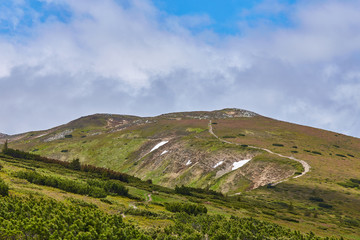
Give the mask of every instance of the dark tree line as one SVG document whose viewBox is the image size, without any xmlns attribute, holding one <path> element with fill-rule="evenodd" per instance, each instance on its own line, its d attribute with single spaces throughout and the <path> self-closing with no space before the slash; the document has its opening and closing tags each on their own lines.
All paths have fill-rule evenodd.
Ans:
<svg viewBox="0 0 360 240">
<path fill-rule="evenodd" d="M 110 194 L 118 195 L 123 196 L 129 196 L 128 189 L 118 182 L 110 180 L 105 181 L 103 180 L 89 180 L 86 182 L 78 181 L 40 174 L 33 171 L 19 171 L 14 175 L 19 178 L 24 179 L 30 182 L 35 184 L 57 188 L 65 191 L 82 195 L 87 195 L 98 198 L 103 198 Z"/>
<path fill-rule="evenodd" d="M 15 158 L 31 160 L 40 161 L 40 162 L 57 164 L 69 169 L 71 169 L 86 172 L 97 173 L 101 175 L 106 178 L 113 179 L 128 183 L 133 182 L 141 181 L 141 180 L 133 176 L 106 168 L 85 164 L 80 164 L 79 159 L 75 159 L 71 161 L 63 161 L 55 159 L 45 157 L 35 154 L 13 149 L 6 147 L 4 147 L 2 153 Z"/>
</svg>

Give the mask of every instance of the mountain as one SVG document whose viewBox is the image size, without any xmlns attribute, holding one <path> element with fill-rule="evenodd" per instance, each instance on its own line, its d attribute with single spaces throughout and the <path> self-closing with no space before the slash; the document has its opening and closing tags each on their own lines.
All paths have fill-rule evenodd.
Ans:
<svg viewBox="0 0 360 240">
<path fill-rule="evenodd" d="M 0 139 L 5 138 L 9 135 L 1 133 L 0 134 Z"/>
<path fill-rule="evenodd" d="M 8 137 L 10 148 L 18 149 L 50 158 L 68 161 L 79 158 L 81 163 L 102 167 L 128 174 L 158 185 L 172 189 L 182 185 L 193 188 L 211 190 L 230 196 L 237 196 L 242 206 L 237 214 L 248 216 L 254 216 L 304 231 L 310 230 L 324 236 L 334 235 L 357 239 L 356 228 L 359 224 L 360 212 L 359 184 L 360 180 L 360 139 L 328 131 L 271 119 L 249 111 L 238 109 L 224 109 L 210 112 L 205 111 L 173 113 L 152 117 L 143 117 L 109 114 L 98 114 L 82 117 L 63 125 L 48 130 L 29 132 Z M 203 200 L 192 199 L 192 201 L 211 202 L 206 196 Z M 160 195 L 153 198 L 162 203 Z M 228 209 L 223 205 L 219 204 L 219 208 Z M 147 193 L 140 191 L 142 195 L 155 193 Z M 217 210 L 222 213 L 229 210 Z M 37 169 L 42 172 L 40 164 Z M 255 208 L 251 203 L 257 203 Z M 251 205 L 251 210 L 245 210 Z"/>
<path fill-rule="evenodd" d="M 311 172 L 301 177 L 304 181 L 315 177 L 321 181 L 328 179 L 330 174 L 338 179 L 356 178 L 360 168 L 359 161 L 360 143 L 358 139 L 318 129 L 287 123 L 264 117 L 249 111 L 238 109 L 224 109 L 219 111 L 205 112 L 189 112 L 164 114 L 156 117 L 142 117 L 107 114 L 97 114 L 80 118 L 58 127 L 46 131 L 32 132 L 10 137 L 12 147 L 57 159 L 68 160 L 79 158 L 81 162 L 131 174 L 145 180 L 150 178 L 154 183 L 173 188 L 177 185 L 184 185 L 203 188 L 208 187 L 214 190 L 232 194 L 288 179 L 302 174 L 306 168 L 311 168 Z M 339 161 L 353 168 L 343 169 L 338 167 Z M 209 133 L 209 126 L 213 132 Z M 238 167 L 245 163 L 244 167 Z"/>
</svg>

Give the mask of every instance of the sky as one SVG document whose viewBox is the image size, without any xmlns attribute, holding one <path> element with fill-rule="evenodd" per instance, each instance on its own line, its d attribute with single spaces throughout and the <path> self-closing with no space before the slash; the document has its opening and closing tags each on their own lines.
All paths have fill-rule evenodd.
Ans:
<svg viewBox="0 0 360 240">
<path fill-rule="evenodd" d="M 354 0 L 201 0 L 2 0 L 0 4 L 0 132 L 10 134 L 50 128 L 70 121 L 79 117 L 96 113 L 107 113 L 152 116 L 170 112 L 238 108 L 249 110 L 268 117 L 360 137 L 360 0 Z"/>
</svg>

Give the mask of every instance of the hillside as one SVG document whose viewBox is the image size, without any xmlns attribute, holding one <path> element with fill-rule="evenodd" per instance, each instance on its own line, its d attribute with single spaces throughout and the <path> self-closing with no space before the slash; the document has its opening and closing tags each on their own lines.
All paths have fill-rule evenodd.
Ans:
<svg viewBox="0 0 360 240">
<path fill-rule="evenodd" d="M 5 138 L 9 135 L 1 133 L 0 134 L 0 139 Z"/>
<path fill-rule="evenodd" d="M 334 235 L 352 239 L 358 239 L 357 228 L 360 224 L 360 191 L 357 182 L 360 177 L 360 140 L 355 138 L 336 133 L 275 120 L 245 110 L 235 109 L 225 109 L 220 111 L 174 113 L 166 114 L 155 117 L 142 117 L 107 114 L 98 114 L 84 117 L 52 129 L 9 136 L 9 147 L 52 158 L 67 161 L 79 158 L 81 163 L 102 167 L 125 173 L 170 189 L 183 185 L 190 187 L 213 190 L 231 196 L 242 198 L 248 203 L 254 201 L 257 205 L 251 210 L 241 210 L 240 216 L 254 216 L 306 232 L 310 230 L 324 236 Z M 225 210 L 213 210 L 228 214 Z"/>
</svg>

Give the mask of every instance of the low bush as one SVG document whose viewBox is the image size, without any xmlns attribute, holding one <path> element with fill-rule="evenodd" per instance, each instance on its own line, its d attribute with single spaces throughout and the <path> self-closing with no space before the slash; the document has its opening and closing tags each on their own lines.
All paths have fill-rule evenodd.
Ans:
<svg viewBox="0 0 360 240">
<path fill-rule="evenodd" d="M 0 196 L 8 196 L 9 188 L 7 184 L 1 179 L 0 180 Z"/>
<path fill-rule="evenodd" d="M 312 196 L 314 197 L 310 197 L 309 199 L 310 201 L 319 202 L 324 202 L 323 198 Z"/>
<path fill-rule="evenodd" d="M 349 180 L 354 183 L 360 184 L 360 179 L 356 179 L 352 178 Z"/>
<path fill-rule="evenodd" d="M 334 207 L 332 205 L 325 203 L 322 202 L 318 204 L 319 207 L 328 209 L 332 209 Z"/>
<path fill-rule="evenodd" d="M 351 181 L 342 182 L 338 183 L 339 185 L 344 187 L 347 188 L 359 188 L 360 184 L 359 186 L 359 183 L 354 182 L 350 180 Z"/>
<path fill-rule="evenodd" d="M 236 136 L 226 135 L 224 136 L 222 137 L 224 138 L 236 138 Z"/>
<path fill-rule="evenodd" d="M 126 209 L 124 213 L 128 215 L 138 216 L 151 217 L 155 218 L 159 216 L 157 213 L 147 210 L 135 208 L 131 207 L 131 208 Z"/>
<path fill-rule="evenodd" d="M 313 154 L 321 155 L 323 154 L 317 151 L 312 151 Z"/>
<path fill-rule="evenodd" d="M 123 196 L 128 196 L 128 189 L 119 183 L 113 181 L 89 180 L 87 183 L 83 182 L 66 179 L 50 176 L 42 175 L 33 171 L 20 171 L 14 175 L 19 178 L 24 179 L 32 183 L 40 185 L 48 186 L 60 189 L 65 191 L 82 195 L 88 195 L 97 198 L 103 198 L 112 193 L 113 194 Z"/>
<path fill-rule="evenodd" d="M 276 143 L 271 144 L 274 146 L 280 147 L 284 147 L 284 145 L 282 144 Z"/>
<path fill-rule="evenodd" d="M 342 157 L 346 158 L 346 156 L 342 154 L 336 154 L 336 156 Z"/>
<path fill-rule="evenodd" d="M 100 201 L 108 204 L 111 205 L 113 204 L 111 201 L 105 198 L 101 198 Z"/>
<path fill-rule="evenodd" d="M 171 212 L 184 212 L 190 215 L 195 215 L 195 216 L 199 214 L 205 214 L 207 213 L 207 209 L 205 206 L 197 204 L 185 203 L 165 203 L 165 209 Z"/>
</svg>

